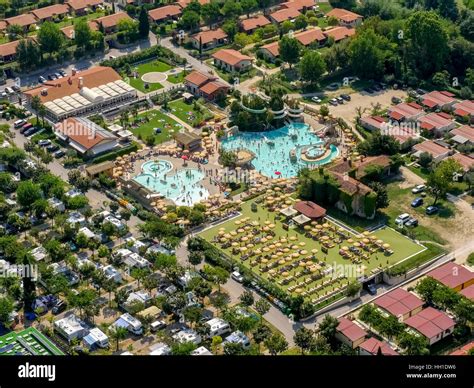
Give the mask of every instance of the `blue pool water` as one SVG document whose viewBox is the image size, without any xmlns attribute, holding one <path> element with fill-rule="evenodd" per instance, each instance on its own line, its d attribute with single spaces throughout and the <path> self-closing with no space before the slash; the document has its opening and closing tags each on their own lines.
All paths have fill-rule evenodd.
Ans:
<svg viewBox="0 0 474 388">
<path fill-rule="evenodd" d="M 175 202 L 176 205 L 181 205 L 190 206 L 208 197 L 209 193 L 207 189 L 202 186 L 199 182 L 205 178 L 205 174 L 199 170 L 193 169 L 179 169 L 172 174 L 173 166 L 170 162 L 163 160 L 145 162 L 142 166 L 142 173 L 134 178 L 135 181 L 152 191 L 161 195 Z"/>
<path fill-rule="evenodd" d="M 254 168 L 262 174 L 268 177 L 277 177 L 276 172 L 280 172 L 282 177 L 287 178 L 296 176 L 299 170 L 304 167 L 309 167 L 328 163 L 339 155 L 339 149 L 333 145 L 330 146 L 330 154 L 323 159 L 313 162 L 306 162 L 301 159 L 301 150 L 311 145 L 320 145 L 324 142 L 317 135 L 311 132 L 309 126 L 303 123 L 296 123 L 273 131 L 240 133 L 222 140 L 222 147 L 226 150 L 231 150 L 246 149 L 253 152 L 256 156 L 252 162 Z M 296 158 L 291 161 L 290 152 L 295 149 Z"/>
</svg>

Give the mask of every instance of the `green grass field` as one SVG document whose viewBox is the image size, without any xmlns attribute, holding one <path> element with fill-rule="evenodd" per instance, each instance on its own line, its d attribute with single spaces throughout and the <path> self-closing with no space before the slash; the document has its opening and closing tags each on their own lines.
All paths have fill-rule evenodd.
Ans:
<svg viewBox="0 0 474 388">
<path fill-rule="evenodd" d="M 182 126 L 174 120 L 165 114 L 157 110 L 153 110 L 139 115 L 139 118 L 146 116 L 151 120 L 143 124 L 138 127 L 132 127 L 131 130 L 136 137 L 140 136 L 144 141 L 148 135 L 155 135 L 155 143 L 156 144 L 162 143 L 170 139 L 174 133 L 176 133 Z M 159 134 L 155 134 L 154 128 L 161 128 L 162 132 Z"/>
<path fill-rule="evenodd" d="M 172 83 L 175 84 L 181 83 L 183 82 L 186 75 L 184 71 L 181 71 L 181 72 L 170 75 L 169 74 L 167 80 Z"/>
<path fill-rule="evenodd" d="M 256 228 L 262 228 L 266 220 L 276 225 L 272 230 L 276 234 L 272 239 L 272 243 L 283 238 L 289 240 L 290 245 L 299 245 L 300 256 L 297 261 L 304 257 L 312 257 L 311 251 L 316 248 L 318 251 L 311 260 L 323 263 L 322 270 L 337 265 L 344 265 L 351 264 L 350 260 L 343 258 L 339 253 L 340 247 L 352 245 L 345 241 L 340 244 L 336 244 L 333 248 L 329 248 L 327 254 L 322 253 L 320 242 L 307 237 L 301 229 L 284 230 L 278 216 L 259 205 L 256 213 L 251 211 L 251 200 L 242 205 L 242 215 L 236 219 L 233 219 L 202 232 L 200 236 L 214 244 L 228 256 L 242 263 L 245 267 L 250 269 L 257 275 L 271 282 L 278 282 L 282 279 L 278 276 L 273 276 L 266 272 L 260 272 L 260 265 L 250 265 L 257 255 L 242 262 L 239 258 L 240 254 L 232 255 L 232 247 L 223 249 L 220 243 L 213 242 L 213 238 L 217 235 L 220 228 L 224 228 L 227 234 L 240 228 L 234 221 L 247 217 L 252 221 L 256 221 L 261 225 Z M 377 238 L 390 245 L 394 253 L 388 256 L 379 251 L 373 253 L 369 256 L 369 260 L 363 260 L 358 267 L 362 267 L 363 273 L 370 275 L 370 271 L 380 266 L 384 268 L 401 262 L 407 258 L 422 252 L 425 248 L 415 243 L 401 234 L 390 228 L 384 228 L 373 233 Z M 352 279 L 345 280 L 329 285 L 310 297 L 321 297 L 344 286 Z M 307 288 L 317 286 L 332 278 L 332 274 L 328 273 L 321 278 L 310 283 Z M 286 290 L 295 284 L 293 281 L 286 285 L 277 283 L 281 289 Z M 287 271 L 292 275 L 302 270 L 300 266 Z M 264 245 L 256 243 L 254 249 L 260 248 Z M 272 249 L 267 255 L 272 255 L 277 252 Z M 273 261 L 278 261 L 287 256 L 286 254 Z M 249 238 L 249 243 L 256 234 L 250 231 L 253 236 Z M 353 276 L 362 276 L 362 270 Z M 301 250 L 308 251 L 304 255 Z M 297 238 L 291 243 L 291 238 Z M 357 241 L 355 236 L 350 237 Z M 300 281 L 308 277 L 304 276 Z M 264 236 L 259 233 L 259 237 Z"/>
<path fill-rule="evenodd" d="M 173 68 L 171 66 L 161 61 L 155 60 L 156 61 L 147 62 L 139 65 L 135 68 L 131 69 L 138 72 L 138 78 L 129 77 L 130 81 L 130 85 L 144 93 L 146 93 L 161 89 L 163 88 L 163 85 L 159 83 L 150 83 L 148 88 L 145 88 L 145 84 L 141 78 L 144 74 L 152 72 L 165 72 Z"/>
<path fill-rule="evenodd" d="M 1 337 L 0 338 L 0 355 L 14 355 L 18 353 L 28 355 L 65 355 L 55 344 L 36 329 L 31 327 L 19 332 L 11 332 Z M 31 351 L 26 348 L 25 343 L 31 350 Z"/>
<path fill-rule="evenodd" d="M 186 103 L 181 99 L 169 102 L 169 108 L 174 115 L 189 125 L 196 126 L 205 120 L 213 117 L 212 113 L 206 108 L 201 105 L 200 104 L 201 110 L 197 111 L 194 106 L 194 104 L 190 104 Z"/>
</svg>

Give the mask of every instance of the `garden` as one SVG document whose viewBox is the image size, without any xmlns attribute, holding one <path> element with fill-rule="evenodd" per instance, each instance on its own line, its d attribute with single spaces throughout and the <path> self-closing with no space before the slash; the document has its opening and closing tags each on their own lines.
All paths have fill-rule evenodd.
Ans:
<svg viewBox="0 0 474 388">
<path fill-rule="evenodd" d="M 167 115 L 157 110 L 153 110 L 138 115 L 137 120 L 139 124 L 131 126 L 130 130 L 140 139 L 144 141 L 151 136 L 154 136 L 154 144 L 160 144 L 170 139 L 175 132 L 179 131 L 182 127 L 182 125 L 178 123 Z M 159 133 L 154 129 L 160 129 Z"/>
<path fill-rule="evenodd" d="M 197 101 L 195 101 L 191 104 L 187 103 L 182 99 L 178 99 L 169 103 L 168 108 L 172 114 L 173 114 L 181 120 L 190 125 L 196 127 L 203 123 L 206 120 L 213 118 L 213 114 L 206 108 Z"/>
<path fill-rule="evenodd" d="M 158 60 L 153 60 L 155 61 L 146 62 L 136 66 L 132 65 L 127 69 L 125 71 L 130 81 L 130 85 L 144 93 L 148 93 L 157 90 L 164 88 L 160 81 L 165 81 L 167 78 L 166 72 L 172 69 L 170 65 Z M 159 80 L 146 82 L 142 79 L 143 76 L 150 73 L 162 73 L 159 78 Z"/>
</svg>

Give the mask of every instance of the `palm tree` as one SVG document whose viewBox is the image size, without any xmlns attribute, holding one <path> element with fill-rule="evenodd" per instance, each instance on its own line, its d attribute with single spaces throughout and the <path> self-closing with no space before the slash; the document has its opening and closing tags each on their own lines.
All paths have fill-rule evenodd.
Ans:
<svg viewBox="0 0 474 388">
<path fill-rule="evenodd" d="M 125 339 L 127 334 L 127 330 L 125 328 L 121 327 L 114 327 L 109 329 L 109 334 L 112 339 L 116 341 L 116 350 L 118 353 L 119 349 L 119 345 L 121 340 Z"/>
<path fill-rule="evenodd" d="M 41 100 L 39 96 L 33 96 L 31 100 L 31 108 L 35 111 L 36 115 L 36 121 L 38 125 L 39 123 L 39 109 L 42 104 Z"/>
</svg>

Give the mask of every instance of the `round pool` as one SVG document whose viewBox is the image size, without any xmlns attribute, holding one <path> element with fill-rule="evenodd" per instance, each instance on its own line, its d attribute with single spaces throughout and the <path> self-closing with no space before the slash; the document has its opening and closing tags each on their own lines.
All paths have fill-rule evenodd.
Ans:
<svg viewBox="0 0 474 388">
<path fill-rule="evenodd" d="M 142 165 L 142 169 L 143 173 L 151 174 L 154 175 L 161 174 L 165 174 L 172 170 L 173 166 L 169 161 L 161 160 L 157 160 L 159 161 L 150 161 L 146 162 Z"/>
</svg>

